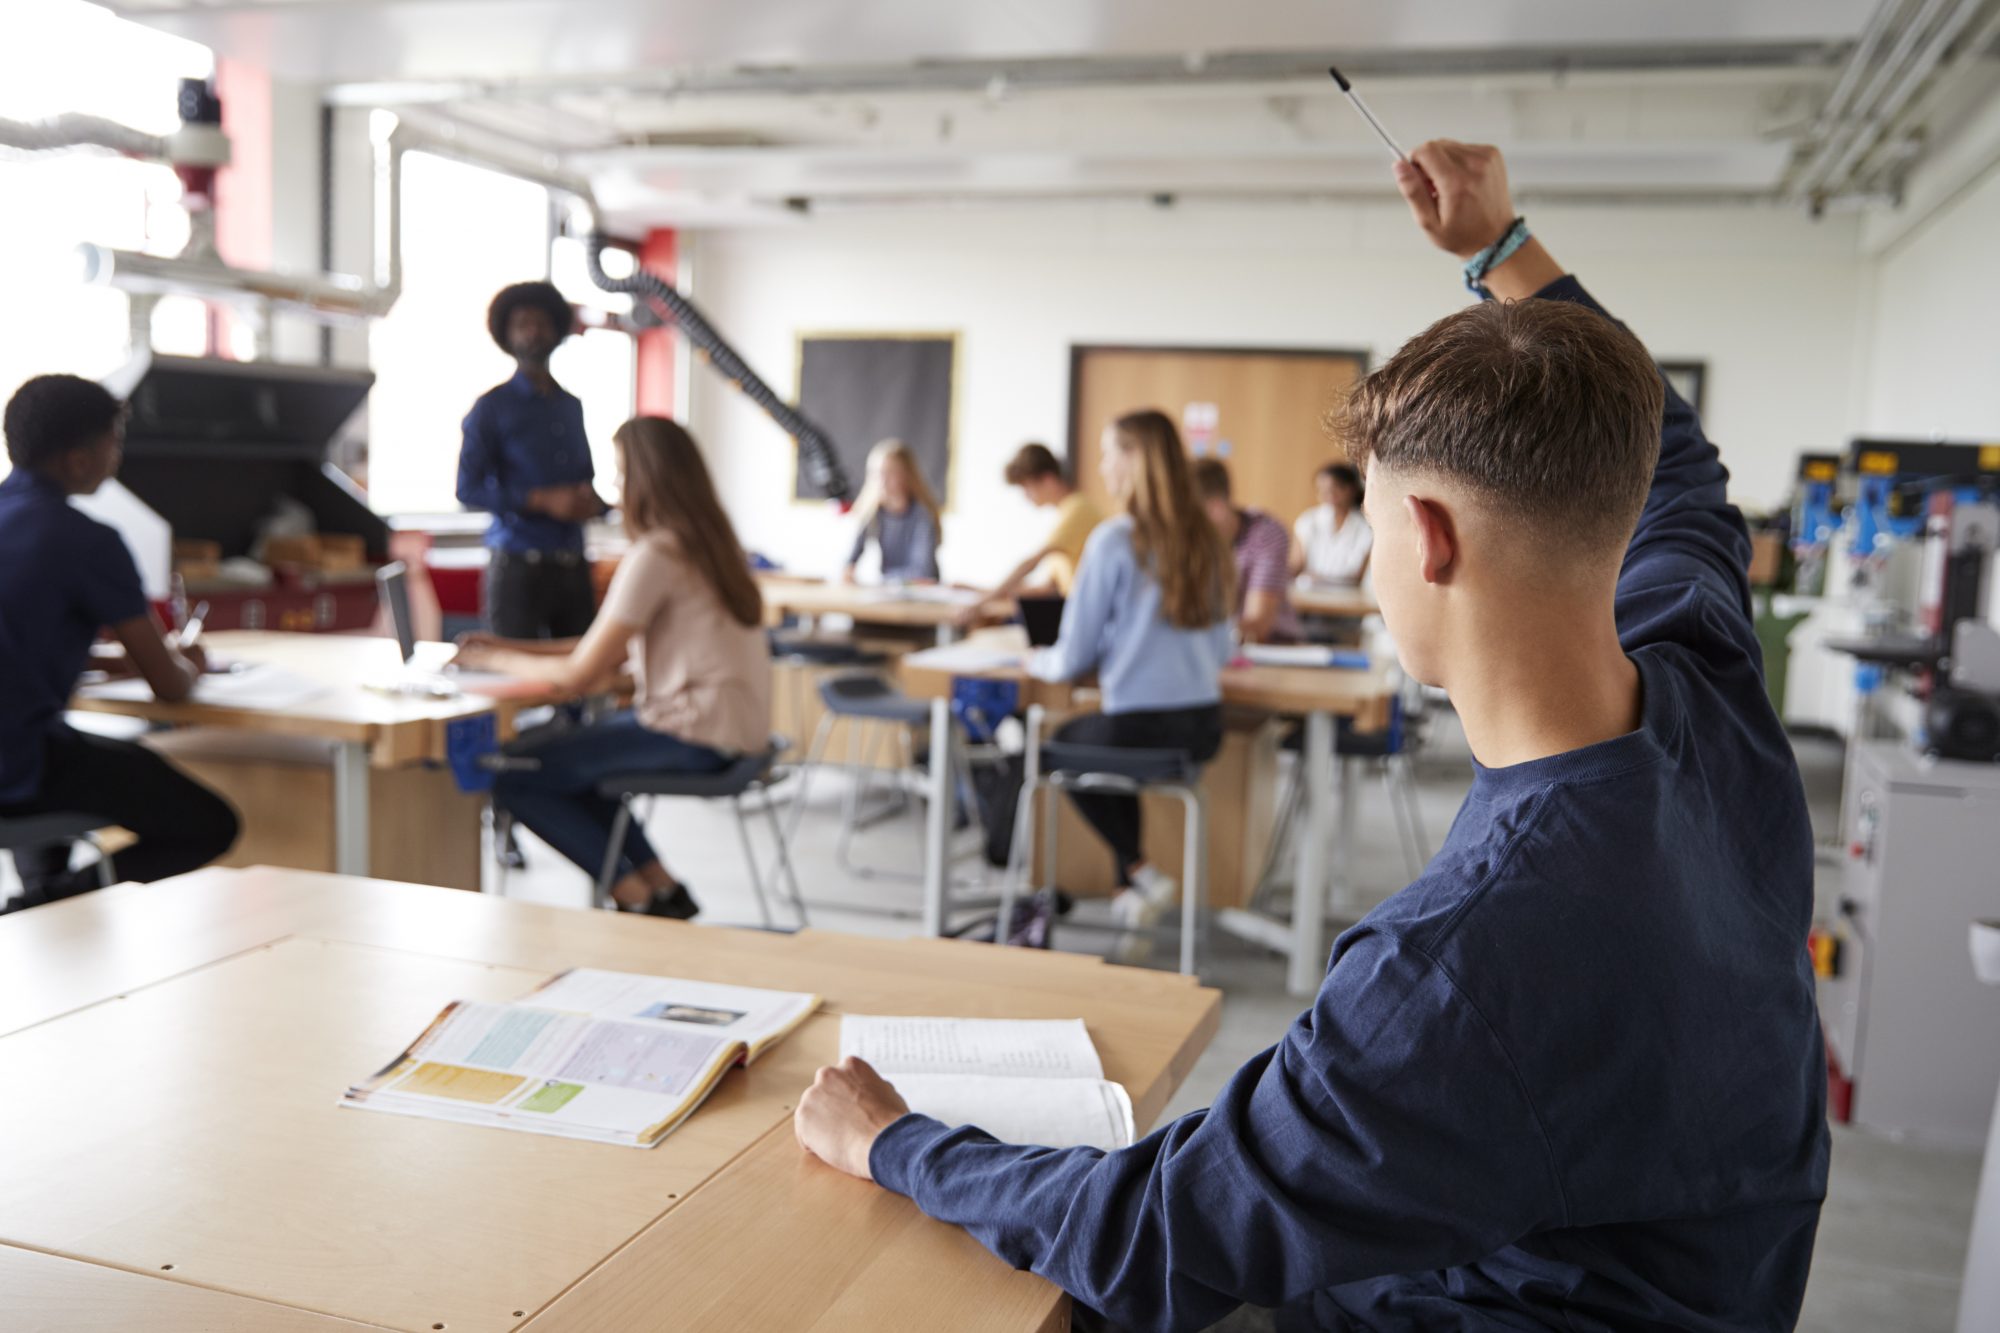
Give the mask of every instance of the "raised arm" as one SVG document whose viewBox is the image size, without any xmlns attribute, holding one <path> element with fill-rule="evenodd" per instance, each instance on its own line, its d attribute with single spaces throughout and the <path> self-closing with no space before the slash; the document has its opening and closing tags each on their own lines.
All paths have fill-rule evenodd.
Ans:
<svg viewBox="0 0 2000 1333">
<path fill-rule="evenodd" d="M 1726 499 L 1727 472 L 1693 409 L 1662 377 L 1665 390 L 1660 453 L 1651 489 L 1625 560 L 1619 584 L 1621 632 L 1629 643 L 1670 633 L 1656 605 L 1638 606 L 1634 595 L 1662 589 L 1699 589 L 1705 602 L 1747 626 L 1750 615 L 1747 571 L 1751 545 L 1741 515 Z M 1396 164 L 1396 179 L 1420 228 L 1441 248 L 1466 260 L 1501 238 L 1515 218 L 1502 155 L 1491 146 L 1432 140 L 1415 149 L 1409 162 Z M 1495 300 L 1539 298 L 1572 301 L 1611 317 L 1575 278 L 1568 276 L 1539 240 L 1531 237 L 1507 260 L 1488 271 L 1483 282 Z"/>
</svg>

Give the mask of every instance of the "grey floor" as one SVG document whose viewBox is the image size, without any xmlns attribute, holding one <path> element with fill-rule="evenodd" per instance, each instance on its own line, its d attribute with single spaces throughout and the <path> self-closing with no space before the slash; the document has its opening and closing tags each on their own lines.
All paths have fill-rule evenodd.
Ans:
<svg viewBox="0 0 2000 1333">
<path fill-rule="evenodd" d="M 1832 1178 L 1800 1328 L 1829 1333 L 1951 1333 L 1979 1167 L 1978 1155 L 1897 1144 L 1835 1126 Z M 1220 1031 L 1169 1108 L 1171 1116 L 1204 1107 L 1243 1060 L 1277 1040 L 1301 1006 L 1285 992 L 1279 958 L 1218 935 L 1204 980 L 1225 992 Z M 795 850 L 811 898 L 822 903 L 861 904 L 881 909 L 872 913 L 817 905 L 811 917 L 814 926 L 893 937 L 915 932 L 918 889 L 913 882 L 858 878 L 840 871 L 833 855 L 841 783 L 816 784 L 814 807 L 801 826 Z M 753 923 L 759 918 L 734 831 L 720 811 L 689 803 L 661 804 L 646 824 L 669 865 L 693 888 L 704 906 L 703 921 L 716 924 Z M 1351 918 L 1403 885 L 1403 863 L 1380 785 L 1363 787 L 1352 864 Z M 1440 717 L 1418 775 L 1421 803 L 1432 845 L 1449 825 L 1467 786 L 1466 750 L 1449 714 Z M 589 899 L 584 878 L 531 837 L 524 837 L 531 865 L 508 876 L 508 897 L 583 908 Z M 1801 742 L 1801 761 L 1823 840 L 1835 832 L 1840 758 L 1837 747 Z M 914 869 L 919 860 L 915 817 L 892 818 L 862 834 L 855 849 L 873 863 Z M 1102 952 L 1109 937 L 1082 929 L 1058 929 L 1057 947 Z M 1103 921 L 1102 906 L 1079 905 L 1078 917 Z M 12 891 L 11 876 L 0 871 L 0 899 Z"/>
</svg>

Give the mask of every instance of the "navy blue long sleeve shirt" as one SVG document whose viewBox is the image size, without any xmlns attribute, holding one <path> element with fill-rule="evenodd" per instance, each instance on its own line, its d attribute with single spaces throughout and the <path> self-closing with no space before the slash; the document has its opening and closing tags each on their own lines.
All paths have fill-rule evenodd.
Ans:
<svg viewBox="0 0 2000 1333">
<path fill-rule="evenodd" d="M 1318 996 L 1278 1043 L 1237 1072 L 1210 1109 L 1185 1116 L 1118 1153 L 1002 1145 L 977 1130 L 906 1115 L 878 1137 L 870 1158 L 874 1178 L 1133 1330 L 1197 1330 L 1243 1302 L 1281 1308 L 1280 1327 L 1349 1330 L 1781 1330 L 1795 1326 L 1827 1176 L 1823 1049 L 1804 946 L 1811 908 L 1812 838 L 1793 756 L 1765 694 L 1748 605 L 1746 529 L 1725 498 L 1726 473 L 1690 407 L 1669 389 L 1654 484 L 1617 584 L 1617 628 L 1644 684 L 1641 729 L 1580 750 L 1497 770 L 1482 768 L 1443 846 L 1423 875 L 1339 938 Z M 1539 295 L 1595 305 L 1568 277 Z"/>
<path fill-rule="evenodd" d="M 482 395 L 465 418 L 456 492 L 458 500 L 468 508 L 493 514 L 485 544 L 505 552 L 550 551 L 581 552 L 584 548 L 583 526 L 527 510 L 527 495 L 535 488 L 593 482 L 594 469 L 580 400 L 558 386 L 544 395 L 519 371 L 507 381 Z"/>
</svg>

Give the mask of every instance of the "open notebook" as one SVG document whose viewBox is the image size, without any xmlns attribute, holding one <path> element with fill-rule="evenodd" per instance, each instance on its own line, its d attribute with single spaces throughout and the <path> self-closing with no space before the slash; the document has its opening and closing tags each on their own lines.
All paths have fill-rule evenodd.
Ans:
<svg viewBox="0 0 2000 1333">
<path fill-rule="evenodd" d="M 375 1075 L 344 1093 L 341 1105 L 650 1148 L 697 1108 L 729 1068 L 755 1059 L 805 1020 L 821 1003 L 818 996 L 589 969 L 562 972 L 532 993 L 507 1005 L 459 1000 L 448 1005 L 410 1046 Z"/>
<path fill-rule="evenodd" d="M 847 1015 L 842 1018 L 841 1055 L 861 1057 L 894 1085 L 913 1110 L 952 1125 L 973 1125 L 1006 1142 L 1054 1147 L 1091 1146 L 1108 1151 L 1130 1145 L 1136 1136 L 1132 1108 L 1124 1088 L 1104 1079 L 1102 1065 L 1082 1020 L 991 1020 Z"/>
</svg>

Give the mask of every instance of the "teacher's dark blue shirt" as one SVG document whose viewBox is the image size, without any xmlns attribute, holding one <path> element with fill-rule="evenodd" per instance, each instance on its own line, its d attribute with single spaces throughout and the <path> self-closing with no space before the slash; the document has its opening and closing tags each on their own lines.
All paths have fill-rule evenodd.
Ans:
<svg viewBox="0 0 2000 1333">
<path fill-rule="evenodd" d="M 1281 1308 L 1280 1327 L 1343 1330 L 1791 1330 L 1798 1314 L 1826 1183 L 1825 1061 L 1805 947 L 1812 897 L 1812 839 L 1794 759 L 1764 689 L 1749 609 L 1746 529 L 1724 497 L 1727 474 L 1689 406 L 1669 389 L 1655 482 L 1617 585 L 1616 623 L 1643 682 L 1643 727 L 1602 744 L 1505 769 L 1481 769 L 1444 845 L 1422 875 L 1339 938 L 1319 994 L 1279 1043 L 1238 1071 L 1209 1110 L 1185 1116 L 1118 1153 L 1005 1146 L 978 1131 L 907 1115 L 879 1136 L 870 1157 L 874 1178 L 1125 1325 L 1142 1330 L 1197 1330 L 1243 1302 Z M 1568 277 L 1540 296 L 1595 305 Z"/>
<path fill-rule="evenodd" d="M 59 722 L 100 629 L 147 613 L 148 604 L 131 554 L 117 531 L 75 509 L 59 486 L 19 467 L 0 482 L 0 805 L 27 800 L 41 787 L 45 732 Z"/>
<path fill-rule="evenodd" d="M 528 492 L 540 487 L 592 482 L 594 471 L 580 400 L 557 385 L 546 395 L 539 393 L 525 375 L 520 372 L 480 397 L 465 419 L 456 493 L 462 505 L 494 515 L 485 540 L 488 547 L 509 552 L 584 550 L 583 525 L 526 510 Z"/>
</svg>

